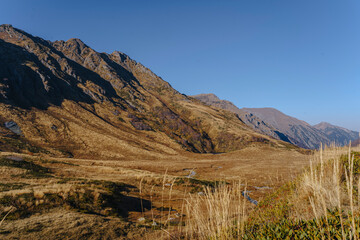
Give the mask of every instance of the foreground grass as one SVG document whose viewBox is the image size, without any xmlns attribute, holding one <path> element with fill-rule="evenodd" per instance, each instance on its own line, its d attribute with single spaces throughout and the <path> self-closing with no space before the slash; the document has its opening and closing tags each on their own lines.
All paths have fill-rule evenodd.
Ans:
<svg viewBox="0 0 360 240">
<path fill-rule="evenodd" d="M 283 186 L 261 201 L 255 210 L 249 213 L 245 212 L 244 204 L 236 186 L 231 189 L 223 188 L 218 188 L 213 191 L 206 191 L 206 197 L 191 198 L 187 205 L 191 208 L 187 213 L 193 216 L 191 221 L 187 221 L 187 228 L 191 233 L 186 232 L 185 238 L 190 239 L 359 239 L 360 233 L 360 148 L 349 149 L 332 147 L 317 152 L 312 156 L 309 167 L 303 174 L 293 181 Z"/>
<path fill-rule="evenodd" d="M 144 222 L 133 225 L 140 229 L 145 229 L 147 233 L 159 232 L 156 239 L 360 239 L 360 148 L 329 148 L 317 152 L 312 156 L 308 169 L 294 180 L 284 185 L 262 200 L 254 210 L 249 212 L 249 202 L 244 198 L 242 193 L 246 190 L 246 185 L 236 182 L 209 181 L 189 178 L 165 178 L 150 189 L 146 189 L 145 180 L 141 180 L 139 191 L 140 198 L 127 196 L 126 192 L 135 187 L 120 183 L 81 179 L 59 179 L 51 191 L 46 189 L 29 192 L 20 192 L 21 188 L 29 187 L 25 182 L 0 184 L 1 191 L 14 192 L 0 197 L 0 220 L 9 221 L 26 218 L 36 213 L 42 213 L 51 208 L 62 207 L 83 213 L 106 217 L 112 216 L 127 221 L 127 211 L 152 211 L 152 220 L 143 214 L 139 215 Z M 40 165 L 29 160 L 19 161 L 3 159 L 0 165 L 5 167 L 26 170 L 25 174 L 19 175 L 23 181 L 30 177 L 39 180 L 49 178 L 58 179 L 51 170 Z M 182 206 L 177 208 L 179 218 L 175 220 L 172 204 L 173 199 L 172 192 L 183 190 Z M 161 196 L 161 206 L 151 205 L 155 195 Z M 161 193 L 152 189 L 162 189 Z M 155 239 L 154 237 L 147 238 L 142 239 Z"/>
</svg>

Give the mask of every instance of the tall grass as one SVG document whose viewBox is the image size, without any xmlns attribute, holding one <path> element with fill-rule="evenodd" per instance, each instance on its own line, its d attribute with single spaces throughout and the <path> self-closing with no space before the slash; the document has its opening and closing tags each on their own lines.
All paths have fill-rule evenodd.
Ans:
<svg viewBox="0 0 360 240">
<path fill-rule="evenodd" d="M 186 200 L 186 206 L 185 211 L 187 218 L 185 230 L 187 239 L 229 239 L 240 238 L 244 228 L 244 224 L 247 218 L 246 209 L 246 199 L 241 194 L 243 190 L 240 183 L 230 184 L 232 185 L 221 184 L 214 189 L 210 187 L 204 187 L 203 194 L 191 195 Z"/>
<path fill-rule="evenodd" d="M 309 167 L 292 185 L 295 190 L 283 201 L 288 207 L 288 214 L 284 214 L 282 218 L 272 222 L 264 222 L 259 219 L 260 224 L 255 227 L 249 223 L 246 211 L 246 200 L 241 195 L 242 190 L 240 184 L 222 185 L 214 189 L 208 187 L 204 189 L 204 195 L 190 195 L 186 201 L 186 208 L 185 212 L 188 217 L 185 228 L 187 239 L 243 239 L 247 237 L 258 239 L 266 236 L 270 239 L 281 237 L 291 239 L 295 237 L 302 238 L 340 239 L 359 239 L 360 227 L 359 217 L 360 213 L 360 153 L 360 147 L 351 148 L 331 146 L 323 148 L 322 147 L 311 156 Z M 259 210 L 267 212 L 273 211 L 272 206 L 267 206 L 270 208 Z M 262 218 L 264 212 L 257 216 Z"/>
<path fill-rule="evenodd" d="M 250 224 L 247 199 L 241 194 L 247 190 L 241 182 L 209 184 L 199 191 L 197 187 L 195 193 L 189 190 L 190 182 L 202 182 L 195 179 L 180 179 L 168 175 L 166 171 L 162 179 L 157 179 L 157 186 L 153 185 L 150 189 L 145 188 L 146 179 L 142 178 L 139 187 L 141 210 L 141 218 L 145 219 L 143 200 L 148 196 L 152 205 L 153 198 L 159 198 L 160 209 L 151 205 L 151 213 L 152 223 L 146 227 L 150 231 L 157 229 L 161 230 L 158 239 L 197 239 L 201 240 L 210 239 L 214 240 L 241 239 L 275 239 L 288 238 L 311 239 L 319 236 L 323 239 L 330 239 L 335 237 L 339 239 L 360 239 L 360 223 L 359 219 L 360 213 L 360 152 L 360 146 L 352 148 L 348 147 L 322 147 L 311 156 L 309 167 L 298 179 L 291 184 L 289 195 L 284 196 L 274 195 L 271 202 L 264 208 L 258 207 L 259 215 L 251 215 L 254 223 Z M 177 227 L 172 221 L 171 213 L 174 199 L 174 191 L 178 191 L 175 196 L 182 201 Z M 273 220 L 268 221 L 263 217 L 270 214 L 274 215 L 278 211 L 286 212 Z M 175 188 L 177 180 L 182 180 L 183 193 Z M 0 226 L 13 209 L 9 210 L 0 222 Z M 34 197 L 42 198 L 40 192 L 34 192 Z M 169 209 L 164 209 L 166 204 Z"/>
<path fill-rule="evenodd" d="M 297 197 L 304 202 L 297 202 L 296 208 L 300 209 L 310 203 L 312 214 L 309 216 L 315 218 L 317 222 L 322 218 L 325 218 L 326 224 L 324 231 L 330 234 L 329 230 L 330 226 L 328 218 L 328 211 L 337 212 L 340 222 L 340 226 L 342 235 L 342 239 L 359 239 L 359 232 L 360 228 L 356 223 L 355 217 L 358 216 L 360 208 L 360 180 L 359 175 L 360 159 L 355 158 L 354 151 L 360 151 L 359 147 L 351 149 L 350 147 L 337 147 L 333 146 L 329 148 L 322 148 L 314 154 L 310 161 L 310 169 L 304 173 L 302 180 L 298 189 L 298 193 Z M 344 229 L 344 217 L 349 223 L 350 229 Z M 307 196 L 308 202 L 304 201 Z"/>
</svg>

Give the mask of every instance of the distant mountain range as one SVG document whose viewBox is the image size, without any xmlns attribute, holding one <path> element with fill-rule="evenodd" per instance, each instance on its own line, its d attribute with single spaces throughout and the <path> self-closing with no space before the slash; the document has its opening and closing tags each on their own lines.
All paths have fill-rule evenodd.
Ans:
<svg viewBox="0 0 360 240">
<path fill-rule="evenodd" d="M 319 148 L 321 143 L 328 145 L 332 143 L 339 145 L 347 145 L 350 141 L 354 141 L 359 138 L 359 133 L 341 127 L 335 126 L 325 122 L 312 126 L 304 121 L 299 120 L 293 117 L 287 115 L 273 108 L 245 108 L 239 109 L 232 103 L 225 100 L 221 100 L 213 94 L 199 94 L 200 95 L 191 96 L 209 105 L 231 111 L 237 114 L 244 123 L 256 130 L 262 133 L 291 143 L 303 148 L 314 149 Z"/>
<path fill-rule="evenodd" d="M 0 25 L 0 151 L 16 151 L 45 152 L 57 155 L 98 158 L 157 158 L 181 153 L 185 150 L 197 153 L 218 153 L 238 150 L 250 146 L 266 145 L 266 146 L 287 148 L 291 145 L 268 136 L 276 136 L 275 130 L 250 114 L 241 120 L 232 112 L 210 107 L 173 89 L 169 84 L 150 70 L 121 52 L 115 50 L 112 54 L 96 52 L 79 39 L 52 42 L 31 35 L 10 25 Z M 253 130 L 257 123 L 262 130 L 257 132 Z M 254 121 L 254 126 L 245 123 Z"/>
<path fill-rule="evenodd" d="M 332 142 L 338 143 L 342 145 L 348 145 L 350 141 L 355 142 L 359 140 L 359 132 L 354 131 L 344 128 L 337 126 L 335 126 L 329 123 L 325 122 L 322 122 L 318 124 L 313 126 L 315 128 L 319 130 L 325 134 L 329 139 Z"/>
<path fill-rule="evenodd" d="M 276 129 L 253 114 L 238 108 L 231 102 L 226 100 L 220 100 L 216 95 L 212 94 L 200 94 L 191 97 L 199 100 L 204 103 L 209 105 L 236 113 L 241 121 L 256 131 L 267 135 L 272 137 L 276 139 L 282 140 L 287 142 L 291 142 L 285 135 L 281 133 Z"/>
</svg>

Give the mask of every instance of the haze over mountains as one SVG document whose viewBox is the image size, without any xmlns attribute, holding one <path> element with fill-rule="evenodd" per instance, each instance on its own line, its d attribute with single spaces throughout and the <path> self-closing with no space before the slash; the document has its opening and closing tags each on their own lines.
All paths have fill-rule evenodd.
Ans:
<svg viewBox="0 0 360 240">
<path fill-rule="evenodd" d="M 201 94 L 193 96 L 193 97 L 200 100 L 209 105 L 217 107 L 231 111 L 237 114 L 242 121 L 260 132 L 279 139 L 290 142 L 300 147 L 311 149 L 319 148 L 321 143 L 328 145 L 332 143 L 340 145 L 347 145 L 351 141 L 356 141 L 359 137 L 359 133 L 340 127 L 332 125 L 328 123 L 321 123 L 314 126 L 290 116 L 287 115 L 273 108 L 245 108 L 239 109 L 232 103 L 225 100 L 221 100 L 213 94 Z"/>
<path fill-rule="evenodd" d="M 125 54 L 117 51 L 110 54 L 97 52 L 78 39 L 51 42 L 34 36 L 8 25 L 0 25 L 0 150 L 19 151 L 33 149 L 50 152 L 56 154 L 74 155 L 79 157 L 122 158 L 131 156 L 158 157 L 168 154 L 173 155 L 185 150 L 198 153 L 212 153 L 233 151 L 255 144 L 285 147 L 287 143 L 274 139 L 255 131 L 241 121 L 231 112 L 209 107 L 176 91 L 167 83 L 148 69 Z M 21 132 L 21 136 L 12 130 L 6 126 L 18 127 Z"/>
</svg>

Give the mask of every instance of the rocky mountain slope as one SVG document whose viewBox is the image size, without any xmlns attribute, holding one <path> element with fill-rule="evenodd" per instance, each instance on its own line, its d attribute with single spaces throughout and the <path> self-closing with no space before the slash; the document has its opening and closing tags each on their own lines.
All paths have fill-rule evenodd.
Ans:
<svg viewBox="0 0 360 240">
<path fill-rule="evenodd" d="M 331 142 L 335 142 L 335 144 L 342 145 L 348 145 L 350 141 L 353 142 L 359 139 L 359 132 L 353 131 L 337 126 L 335 126 L 329 123 L 325 122 L 322 122 L 318 124 L 313 126 L 315 128 L 319 130 L 325 134 Z"/>
<path fill-rule="evenodd" d="M 253 114 L 238 108 L 230 101 L 224 100 L 219 99 L 216 95 L 212 94 L 201 94 L 197 95 L 190 96 L 201 101 L 209 105 L 236 113 L 241 121 L 256 131 L 261 133 L 283 141 L 290 142 L 286 135 L 285 135 Z"/>
<path fill-rule="evenodd" d="M 277 129 L 288 137 L 292 143 L 300 147 L 312 149 L 319 148 L 321 143 L 328 146 L 331 142 L 329 138 L 321 131 L 313 127 L 309 124 L 304 121 L 295 118 L 287 115 L 273 108 L 243 108 L 243 110 L 252 113 L 272 126 Z"/>
<path fill-rule="evenodd" d="M 258 132 L 265 134 L 274 138 L 289 142 L 303 148 L 314 149 L 319 147 L 321 143 L 326 144 L 335 143 L 339 145 L 346 145 L 351 141 L 358 139 L 360 133 L 326 123 L 323 123 L 313 126 L 305 122 L 284 114 L 276 109 L 270 108 L 246 108 L 240 109 L 233 104 L 232 102 L 219 99 L 215 94 L 200 94 L 191 96 L 209 105 L 236 113 L 241 121 Z"/>
<path fill-rule="evenodd" d="M 277 141 L 254 131 L 238 119 L 236 115 L 227 111 L 211 108 L 176 91 L 170 85 L 144 66 L 123 53 L 116 51 L 110 54 L 97 52 L 78 39 L 50 42 L 34 36 L 8 25 L 0 25 L 0 151 L 11 150 L 34 152 L 43 152 L 80 157 L 117 158 L 127 158 L 131 156 L 151 158 L 177 154 L 184 150 L 200 153 L 211 153 L 232 151 L 256 144 L 276 146 L 284 146 L 284 142 Z M 18 128 L 22 134 L 16 133 L 13 128 Z"/>
<path fill-rule="evenodd" d="M 301 147 L 308 148 L 318 148 L 320 145 L 320 143 L 328 145 L 334 143 L 340 146 L 348 145 L 350 141 L 354 141 L 359 138 L 359 132 L 353 131 L 337 126 L 332 125 L 328 123 L 323 122 L 314 126 L 312 126 L 305 122 L 289 116 L 275 109 L 271 108 L 242 108 L 246 111 L 255 115 L 283 133 L 288 136 L 292 143 Z"/>
</svg>

